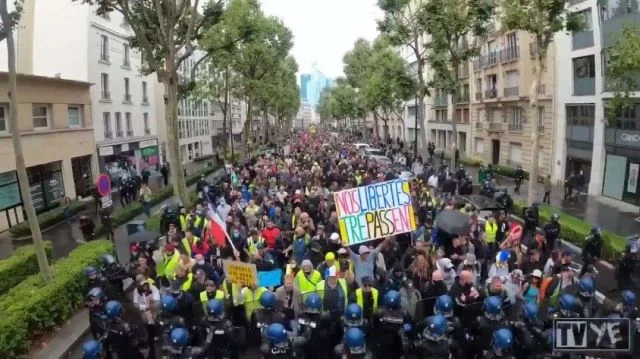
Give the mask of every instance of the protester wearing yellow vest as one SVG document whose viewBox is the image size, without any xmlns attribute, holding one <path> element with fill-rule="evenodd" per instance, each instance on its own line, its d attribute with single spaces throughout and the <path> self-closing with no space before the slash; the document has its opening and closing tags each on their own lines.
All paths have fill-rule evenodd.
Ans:
<svg viewBox="0 0 640 359">
<path fill-rule="evenodd" d="M 261 307 L 259 299 L 267 290 L 266 288 L 255 285 L 252 287 L 245 287 L 240 290 L 238 298 L 238 301 L 234 301 L 234 304 L 239 303 L 236 305 L 244 304 L 245 308 L 245 313 L 247 320 L 250 320 L 253 312 Z"/>
<path fill-rule="evenodd" d="M 189 224 L 191 221 L 191 215 L 187 213 L 185 208 L 181 208 L 180 211 L 179 219 L 180 225 L 180 230 L 184 232 L 191 228 L 189 228 Z"/>
<path fill-rule="evenodd" d="M 496 239 L 498 228 L 498 226 L 493 215 L 490 215 L 486 223 L 485 224 L 485 228 L 486 242 L 493 253 L 496 249 Z"/>
<path fill-rule="evenodd" d="M 378 290 L 372 286 L 372 281 L 370 277 L 366 276 L 361 279 L 362 287 L 357 289 L 355 292 L 356 302 L 363 310 L 363 316 L 368 319 L 377 308 L 378 306 Z"/>
<path fill-rule="evenodd" d="M 174 277 L 180 258 L 180 253 L 175 249 L 175 245 L 172 243 L 166 243 L 162 256 L 162 260 L 156 264 L 156 270 L 157 276 L 161 277 L 165 277 L 167 279 L 171 279 Z"/>
<path fill-rule="evenodd" d="M 186 232 L 185 230 L 185 236 L 181 241 L 183 251 L 190 257 L 191 257 L 192 249 L 193 244 L 198 242 L 200 240 L 198 237 L 194 236 L 191 230 L 187 230 Z"/>
<path fill-rule="evenodd" d="M 200 292 L 199 295 L 200 301 L 206 314 L 206 305 L 210 299 L 216 299 L 224 301 L 225 297 L 225 292 L 216 288 L 215 282 L 211 280 L 207 280 L 205 283 L 205 291 Z"/>
<path fill-rule="evenodd" d="M 247 239 L 247 246 L 249 254 L 254 256 L 258 254 L 258 251 L 256 245 L 259 243 L 264 243 L 264 239 L 260 236 L 260 232 L 255 229 L 251 229 L 251 234 Z"/>
<path fill-rule="evenodd" d="M 183 267 L 179 265 L 176 269 L 174 276 L 170 278 L 173 282 L 172 285 L 172 289 L 174 285 L 179 285 L 179 287 L 182 291 L 187 292 L 191 290 L 192 283 L 194 278 L 193 273 L 189 272 Z"/>
<path fill-rule="evenodd" d="M 338 314 L 342 313 L 348 304 L 348 292 L 346 280 L 337 276 L 337 270 L 334 266 L 327 268 L 327 278 L 316 285 L 316 290 L 323 300 L 323 311 L 333 314 Z M 325 293 L 332 290 L 338 290 L 338 295 L 337 297 L 339 302 L 333 303 L 329 301 L 331 296 L 325 296 Z"/>
<path fill-rule="evenodd" d="M 301 266 L 303 270 L 299 271 L 295 277 L 295 283 L 297 286 L 303 297 L 304 302 L 306 295 L 316 290 L 316 286 L 321 280 L 322 282 L 322 277 L 318 271 L 313 269 L 312 262 L 309 259 L 303 260 Z"/>
</svg>

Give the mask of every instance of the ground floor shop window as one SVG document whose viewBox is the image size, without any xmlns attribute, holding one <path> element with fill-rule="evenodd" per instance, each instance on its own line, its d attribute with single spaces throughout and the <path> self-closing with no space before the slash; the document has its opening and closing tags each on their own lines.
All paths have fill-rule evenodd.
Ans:
<svg viewBox="0 0 640 359">
<path fill-rule="evenodd" d="M 77 196 L 86 197 L 91 196 L 94 188 L 92 172 L 92 156 L 90 155 L 76 157 L 71 159 L 73 175 L 74 177 L 74 185 Z"/>
<path fill-rule="evenodd" d="M 27 172 L 29 183 L 31 197 L 35 208 L 37 212 L 45 211 L 54 207 L 58 206 L 61 196 L 65 194 L 64 189 L 64 183 L 61 165 L 62 161 L 56 161 L 45 164 L 34 166 L 27 168 Z"/>
</svg>

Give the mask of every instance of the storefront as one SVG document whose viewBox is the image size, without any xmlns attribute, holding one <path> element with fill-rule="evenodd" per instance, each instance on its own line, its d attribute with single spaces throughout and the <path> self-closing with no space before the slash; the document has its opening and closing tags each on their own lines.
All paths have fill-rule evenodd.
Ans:
<svg viewBox="0 0 640 359">
<path fill-rule="evenodd" d="M 152 140 L 143 141 L 139 143 L 140 150 L 139 151 L 139 156 L 141 159 L 141 164 L 140 168 L 146 168 L 148 167 L 155 170 L 159 170 L 161 164 L 158 144 L 156 139 Z"/>
<path fill-rule="evenodd" d="M 10 227 L 20 222 L 19 208 L 22 204 L 22 199 L 16 171 L 8 171 L 10 172 L 0 173 L 0 210 L 4 218 L 0 218 L 0 222 L 6 223 L 5 227 Z"/>
<path fill-rule="evenodd" d="M 640 190 L 638 180 L 640 169 L 640 131 L 636 131 L 623 129 L 607 129 L 605 140 L 607 154 L 606 159 L 605 171 L 603 185 L 603 195 L 635 205 L 640 205 Z"/>
<path fill-rule="evenodd" d="M 60 202 L 61 195 L 65 194 L 64 189 L 64 183 L 62 169 L 62 161 L 56 161 L 27 168 L 27 173 L 30 193 L 36 212 L 42 212 L 58 206 Z"/>
<path fill-rule="evenodd" d="M 150 169 L 151 171 L 158 170 L 161 164 L 157 139 L 152 139 L 143 141 L 127 143 L 115 145 L 102 146 L 98 148 L 99 162 L 100 172 L 109 174 L 113 185 L 117 186 L 121 178 L 136 175 L 140 175 L 142 170 L 146 168 Z"/>
</svg>

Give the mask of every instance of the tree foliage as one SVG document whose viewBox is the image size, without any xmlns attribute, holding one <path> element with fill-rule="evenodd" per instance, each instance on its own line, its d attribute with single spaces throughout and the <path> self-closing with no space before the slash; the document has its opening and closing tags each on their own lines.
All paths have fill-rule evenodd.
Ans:
<svg viewBox="0 0 640 359">
<path fill-rule="evenodd" d="M 609 47 L 606 51 L 607 61 L 605 68 L 605 90 L 613 92 L 614 96 L 607 103 L 607 113 L 609 122 L 612 124 L 616 117 L 616 112 L 621 109 L 628 107 L 632 105 L 631 94 L 640 88 L 640 26 L 633 24 L 626 24 L 620 33 L 616 35 L 613 46 Z"/>
<path fill-rule="evenodd" d="M 0 42 L 4 40 L 7 36 L 11 29 L 13 31 L 19 22 L 23 7 L 23 0 L 15 0 L 14 3 L 14 8 L 11 12 L 7 7 L 7 14 L 6 12 L 7 21 L 0 20 Z"/>
</svg>

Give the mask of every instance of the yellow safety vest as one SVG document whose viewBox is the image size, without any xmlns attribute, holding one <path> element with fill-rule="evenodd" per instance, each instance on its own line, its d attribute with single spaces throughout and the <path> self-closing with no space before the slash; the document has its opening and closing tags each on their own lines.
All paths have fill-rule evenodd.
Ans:
<svg viewBox="0 0 640 359">
<path fill-rule="evenodd" d="M 187 228 L 189 222 L 191 218 L 191 215 L 189 214 L 183 214 L 179 216 L 179 217 L 181 228 L 181 229 L 183 232 L 189 229 L 190 228 Z"/>
<path fill-rule="evenodd" d="M 295 229 L 296 227 L 296 225 L 298 220 L 298 216 L 294 215 L 293 217 L 292 215 L 292 229 Z"/>
<path fill-rule="evenodd" d="M 196 218 L 194 222 L 194 227 L 199 228 L 200 228 L 201 224 L 206 223 L 206 218 L 201 216 L 196 216 Z"/>
<path fill-rule="evenodd" d="M 205 290 L 199 293 L 200 300 L 206 313 L 207 308 L 207 304 L 209 300 L 208 294 Z M 221 301 L 224 301 L 225 297 L 225 293 L 221 290 L 216 290 L 216 293 L 214 299 L 217 299 Z"/>
<path fill-rule="evenodd" d="M 169 279 L 175 275 L 175 271 L 178 265 L 180 257 L 180 253 L 176 250 L 172 256 L 170 257 L 163 253 L 162 261 L 158 262 L 156 266 L 156 271 L 158 276 L 164 276 Z"/>
<path fill-rule="evenodd" d="M 186 254 L 190 257 L 191 257 L 192 251 L 192 245 L 190 245 L 188 240 L 185 236 L 181 241 L 185 250 Z M 193 244 L 197 243 L 200 239 L 198 238 L 199 237 L 193 236 Z"/>
<path fill-rule="evenodd" d="M 316 291 L 316 286 L 322 279 L 321 275 L 317 270 L 313 270 L 308 278 L 302 270 L 297 273 L 296 278 L 297 283 L 298 281 L 298 287 L 300 291 L 303 296 L 308 293 Z"/>
<path fill-rule="evenodd" d="M 363 292 L 361 288 L 360 288 L 355 291 L 356 296 L 356 303 L 362 308 L 364 308 L 363 303 Z M 371 287 L 371 291 L 373 299 L 373 310 L 377 309 L 378 305 L 378 293 L 377 289 Z"/>
<path fill-rule="evenodd" d="M 345 309 L 348 304 L 348 296 L 349 298 L 346 280 L 341 278 L 339 279 L 338 280 L 338 285 L 342 288 L 344 296 L 344 301 Z M 327 281 L 323 280 L 316 285 L 316 291 L 321 293 L 318 294 L 324 299 L 325 282 Z"/>
<path fill-rule="evenodd" d="M 250 235 L 248 239 L 247 237 L 248 247 L 248 249 L 249 253 L 254 254 L 254 255 L 258 253 L 257 250 L 256 245 L 259 243 L 264 243 L 264 239 L 260 236 L 257 241 L 254 242 L 253 238 Z"/>
<path fill-rule="evenodd" d="M 256 310 L 262 308 L 259 300 L 263 293 L 264 293 L 268 290 L 263 287 L 258 287 L 255 292 L 251 289 L 247 287 L 247 292 L 245 296 L 245 313 L 248 320 L 250 320 L 252 313 Z"/>
<path fill-rule="evenodd" d="M 193 275 L 192 273 L 188 273 L 186 277 L 186 279 L 181 286 L 181 289 L 184 291 L 188 291 L 192 288 L 191 287 L 193 280 Z M 173 279 L 177 278 L 176 277 L 174 273 Z"/>
<path fill-rule="evenodd" d="M 225 278 L 222 283 L 222 287 L 226 298 L 230 298 L 231 300 L 231 304 L 233 304 L 233 298 L 237 298 L 240 292 L 240 289 L 237 284 L 231 282 L 227 282 Z"/>
<path fill-rule="evenodd" d="M 493 226 L 488 220 L 485 224 L 485 228 L 486 238 L 487 243 L 493 243 L 496 241 L 497 229 L 498 231 L 497 223 L 493 223 Z"/>
<path fill-rule="evenodd" d="M 355 176 L 356 184 L 358 185 L 362 184 L 362 176 L 358 175 Z"/>
</svg>

